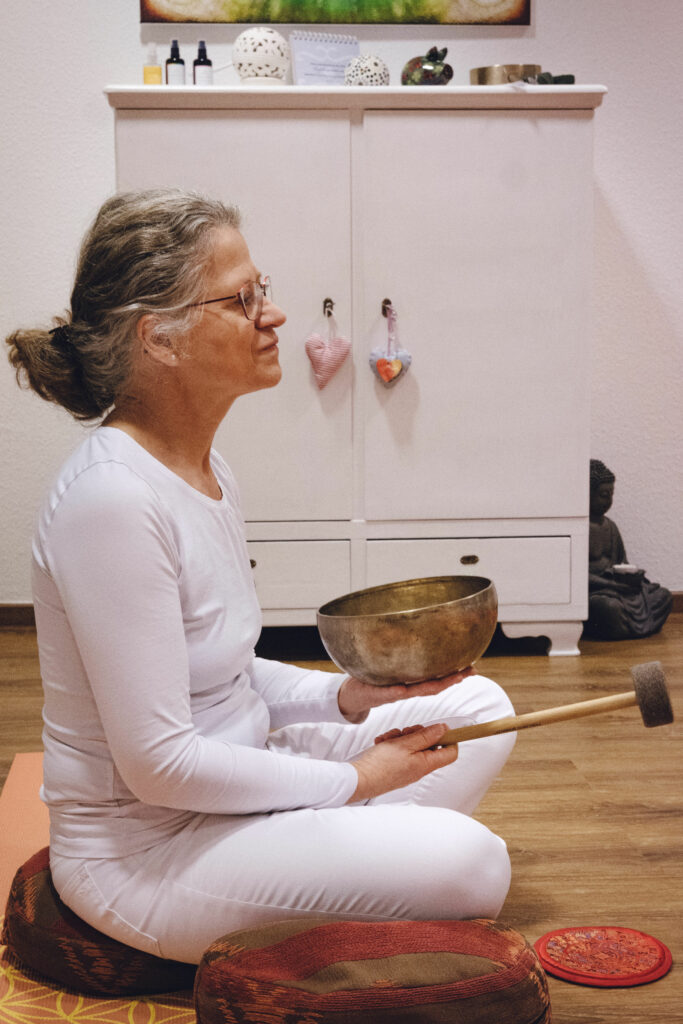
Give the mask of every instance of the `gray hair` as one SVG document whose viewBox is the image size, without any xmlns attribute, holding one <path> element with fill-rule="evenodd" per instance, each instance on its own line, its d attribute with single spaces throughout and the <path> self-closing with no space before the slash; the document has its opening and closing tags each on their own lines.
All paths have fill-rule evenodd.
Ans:
<svg viewBox="0 0 683 1024">
<path fill-rule="evenodd" d="M 154 314 L 157 319 L 155 331 L 171 340 L 182 337 L 198 319 L 200 312 L 190 306 L 205 297 L 207 270 L 213 230 L 223 226 L 240 228 L 240 214 L 236 207 L 180 189 L 157 189 L 116 194 L 103 204 L 82 244 L 68 316 L 55 318 L 53 329 L 17 330 L 5 339 L 19 383 L 25 383 L 43 398 L 65 407 L 76 419 L 91 420 L 101 416 L 124 394 L 133 372 L 137 323 L 144 314 Z"/>
</svg>

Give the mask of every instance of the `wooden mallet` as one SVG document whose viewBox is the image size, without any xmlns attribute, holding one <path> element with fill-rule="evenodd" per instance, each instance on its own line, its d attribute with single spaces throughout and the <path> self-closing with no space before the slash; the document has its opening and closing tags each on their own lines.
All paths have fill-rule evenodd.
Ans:
<svg viewBox="0 0 683 1024">
<path fill-rule="evenodd" d="M 447 731 L 439 741 L 439 745 L 448 745 L 482 737 L 524 729 L 606 712 L 637 705 L 640 710 L 645 727 L 653 727 L 671 723 L 674 717 L 666 685 L 665 676 L 660 662 L 651 662 L 631 667 L 634 690 L 510 717 L 503 718 Z"/>
</svg>

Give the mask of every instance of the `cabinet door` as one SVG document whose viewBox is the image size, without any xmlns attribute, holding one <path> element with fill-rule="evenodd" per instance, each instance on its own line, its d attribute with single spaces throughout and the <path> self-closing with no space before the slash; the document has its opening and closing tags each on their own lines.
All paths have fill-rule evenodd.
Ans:
<svg viewBox="0 0 683 1024">
<path fill-rule="evenodd" d="M 318 391 L 303 344 L 311 331 L 322 326 L 323 299 L 332 297 L 340 327 L 348 334 L 350 313 L 350 174 L 348 117 L 334 113 L 241 111 L 173 111 L 120 111 L 117 120 L 118 185 L 123 188 L 171 185 L 194 189 L 239 205 L 243 213 L 243 231 L 256 265 L 272 278 L 274 296 L 289 318 L 279 332 L 283 378 L 278 388 L 246 396 L 235 403 L 217 434 L 216 445 L 236 473 L 242 495 L 247 520 L 348 519 L 351 514 L 351 400 L 352 360 L 350 356 L 324 391 Z"/>
<path fill-rule="evenodd" d="M 587 311 L 589 295 L 592 188 L 590 114 L 581 111 L 369 112 L 364 121 L 362 163 L 363 312 L 368 328 L 362 343 L 368 352 L 387 332 L 379 307 L 387 296 L 397 309 L 399 342 L 413 354 L 409 373 L 388 389 L 366 371 L 362 383 L 365 438 L 364 480 L 367 519 L 585 516 L 587 512 L 588 464 L 588 417 L 586 375 Z"/>
</svg>

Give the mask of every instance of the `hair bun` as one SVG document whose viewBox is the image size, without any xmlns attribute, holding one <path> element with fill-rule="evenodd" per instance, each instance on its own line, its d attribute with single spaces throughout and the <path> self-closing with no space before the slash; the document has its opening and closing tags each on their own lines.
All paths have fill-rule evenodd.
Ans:
<svg viewBox="0 0 683 1024">
<path fill-rule="evenodd" d="M 69 326 L 66 324 L 61 324 L 49 331 L 52 345 L 58 350 L 60 354 L 64 357 L 72 364 L 78 363 L 78 356 L 72 340 L 69 335 Z"/>
</svg>

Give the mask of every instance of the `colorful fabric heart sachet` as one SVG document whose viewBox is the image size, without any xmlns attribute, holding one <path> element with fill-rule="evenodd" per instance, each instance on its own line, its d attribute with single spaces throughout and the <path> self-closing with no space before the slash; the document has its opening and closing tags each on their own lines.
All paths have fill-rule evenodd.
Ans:
<svg viewBox="0 0 683 1024">
<path fill-rule="evenodd" d="M 373 372 L 385 386 L 393 386 L 407 373 L 412 361 L 412 355 L 405 349 L 398 346 L 397 317 L 395 309 L 389 300 L 385 300 L 382 305 L 382 312 L 386 316 L 388 332 L 386 347 L 373 349 L 369 357 L 369 363 Z"/>
</svg>

